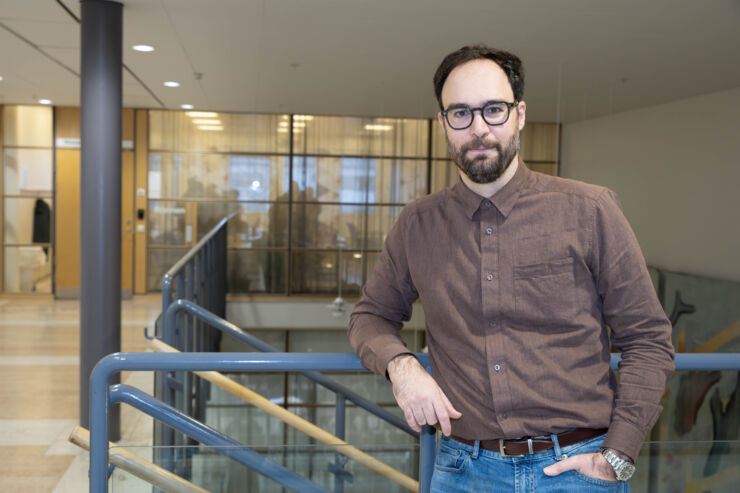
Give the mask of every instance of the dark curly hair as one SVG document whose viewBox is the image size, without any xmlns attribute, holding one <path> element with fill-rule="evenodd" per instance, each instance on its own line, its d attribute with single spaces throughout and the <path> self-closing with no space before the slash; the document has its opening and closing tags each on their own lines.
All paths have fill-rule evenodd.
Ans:
<svg viewBox="0 0 740 493">
<path fill-rule="evenodd" d="M 524 91 L 524 70 L 521 60 L 515 55 L 505 51 L 491 48 L 484 45 L 476 45 L 472 46 L 465 46 L 445 57 L 435 72 L 433 80 L 435 92 L 440 108 L 444 109 L 442 104 L 441 93 L 446 80 L 453 69 L 467 62 L 479 59 L 488 59 L 500 66 L 507 76 L 517 102 L 522 100 Z"/>
</svg>

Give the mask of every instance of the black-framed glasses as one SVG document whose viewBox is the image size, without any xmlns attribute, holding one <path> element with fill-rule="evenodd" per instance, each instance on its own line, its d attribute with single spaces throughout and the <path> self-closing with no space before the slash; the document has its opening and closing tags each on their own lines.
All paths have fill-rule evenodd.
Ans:
<svg viewBox="0 0 740 493">
<path fill-rule="evenodd" d="M 518 102 L 493 101 L 485 104 L 484 106 L 476 108 L 471 108 L 465 105 L 454 106 L 440 112 L 446 119 L 451 128 L 457 130 L 465 129 L 471 126 L 474 118 L 475 111 L 479 111 L 484 121 L 489 125 L 501 125 L 507 122 L 509 117 L 511 108 L 517 105 Z"/>
</svg>

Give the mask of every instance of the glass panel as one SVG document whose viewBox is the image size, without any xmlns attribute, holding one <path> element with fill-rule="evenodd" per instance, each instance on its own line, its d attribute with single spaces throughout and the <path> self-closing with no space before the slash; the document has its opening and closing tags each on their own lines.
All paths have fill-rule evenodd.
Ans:
<svg viewBox="0 0 740 493">
<path fill-rule="evenodd" d="M 53 175 L 53 154 L 51 149 L 5 149 L 4 158 L 4 193 L 8 195 L 51 195 L 53 191 L 52 179 Z"/>
<path fill-rule="evenodd" d="M 263 475 L 244 464 L 246 455 L 259 454 L 256 467 L 265 465 L 264 460 L 282 466 L 294 474 L 312 482 L 311 488 L 320 488 L 326 491 L 335 491 L 335 475 L 331 471 L 336 469 L 345 471 L 347 481 L 343 482 L 341 491 L 349 493 L 407 493 L 408 489 L 368 468 L 336 452 L 335 448 L 320 444 L 310 444 L 305 436 L 290 428 L 290 434 L 302 439 L 305 443 L 285 445 L 275 443 L 274 436 L 266 445 L 249 440 L 242 446 L 145 447 L 141 446 L 115 446 L 110 448 L 110 454 L 128 453 L 150 460 L 153 455 L 175 458 L 167 462 L 158 463 L 162 467 L 188 479 L 193 484 L 210 492 L 233 493 L 253 492 L 266 493 L 279 493 L 305 490 L 310 486 L 293 483 L 295 487 L 290 489 L 278 483 L 275 478 Z M 391 445 L 359 446 L 362 451 L 413 479 L 417 479 L 418 443 L 400 443 Z M 109 490 L 114 493 L 127 492 L 152 491 L 150 484 L 126 471 L 126 466 L 114 468 L 110 477 Z M 326 412 L 320 412 L 316 420 L 328 423 L 331 418 Z"/>
<path fill-rule="evenodd" d="M 459 175 L 457 166 L 450 160 L 434 160 L 432 163 L 432 179 L 431 192 L 433 193 L 453 185 L 459 180 Z"/>
<path fill-rule="evenodd" d="M 3 110 L 3 145 L 7 147 L 52 147 L 53 123 L 52 108 L 48 106 L 5 106 Z"/>
<path fill-rule="evenodd" d="M 432 158 L 449 158 L 447 147 L 446 138 L 443 130 L 435 117 L 432 123 Z"/>
<path fill-rule="evenodd" d="M 293 232 L 292 246 L 310 248 L 335 248 L 341 245 L 350 249 L 361 249 L 364 212 L 366 205 L 327 205 L 307 203 L 300 203 L 293 206 L 292 226 Z"/>
<path fill-rule="evenodd" d="M 294 148 L 297 154 L 322 154 L 365 156 L 381 156 L 424 157 L 427 152 L 427 120 L 317 116 L 306 121 L 293 123 L 299 125 Z"/>
<path fill-rule="evenodd" d="M 162 276 L 190 249 L 188 248 L 154 249 L 149 248 L 149 252 L 147 276 L 147 291 L 161 291 Z"/>
<path fill-rule="evenodd" d="M 246 203 L 237 204 L 242 211 L 228 222 L 229 246 L 242 248 L 263 247 L 288 247 L 288 223 L 289 205 L 285 203 L 245 204 Z"/>
<path fill-rule="evenodd" d="M 267 293 L 282 294 L 286 293 L 287 269 L 287 251 L 265 251 L 231 250 L 228 252 L 227 271 L 227 292 L 236 293 Z"/>
<path fill-rule="evenodd" d="M 231 213 L 243 210 L 240 203 L 234 202 L 220 202 L 214 201 L 212 202 L 194 202 L 190 205 L 193 217 L 197 226 L 197 236 L 194 241 L 200 240 L 207 234 L 225 217 Z M 269 204 L 249 204 L 250 206 L 262 209 L 269 208 Z M 186 234 L 186 241 L 188 240 Z"/>
<path fill-rule="evenodd" d="M 188 206 L 187 202 L 155 201 L 149 201 L 149 245 L 182 245 L 186 243 L 186 217 Z"/>
<path fill-rule="evenodd" d="M 6 198 L 4 202 L 4 240 L 5 244 L 51 243 L 51 227 L 53 215 L 52 210 L 52 200 L 47 198 Z"/>
<path fill-rule="evenodd" d="M 19 293 L 52 293 L 51 285 L 52 275 L 51 265 L 52 251 L 50 247 L 31 246 L 25 247 L 4 247 L 4 292 Z"/>
<path fill-rule="evenodd" d="M 279 132 L 280 122 L 287 121 L 288 115 L 217 113 L 205 116 L 187 116 L 193 112 L 149 110 L 150 139 L 149 148 L 153 150 L 174 151 L 233 152 L 289 153 L 289 133 Z M 213 127 L 205 130 L 203 125 Z"/>
<path fill-rule="evenodd" d="M 370 198 L 367 202 L 392 203 L 408 203 L 426 194 L 427 190 L 427 160 L 378 160 L 374 190 L 371 189 L 370 195 L 375 197 Z"/>
<path fill-rule="evenodd" d="M 291 292 L 295 293 L 334 294 L 337 292 L 337 267 L 338 251 L 325 251 L 321 252 L 293 252 L 292 279 L 292 283 Z"/>
<path fill-rule="evenodd" d="M 178 153 L 161 152 L 149 154 L 149 198 L 221 198 L 235 200 L 264 201 L 287 201 L 287 182 L 289 158 L 276 156 L 254 156 L 215 154 Z"/>
<path fill-rule="evenodd" d="M 297 157 L 294 161 L 294 168 L 293 178 L 296 192 L 293 200 L 300 201 L 341 202 L 363 204 L 367 201 L 374 202 L 376 163 L 375 159 L 343 157 Z M 368 198 L 368 190 L 372 192 Z"/>
<path fill-rule="evenodd" d="M 365 248 L 375 250 L 379 250 L 383 248 L 387 234 L 395 223 L 402 209 L 402 206 L 371 206 L 368 210 L 368 229 Z"/>
</svg>

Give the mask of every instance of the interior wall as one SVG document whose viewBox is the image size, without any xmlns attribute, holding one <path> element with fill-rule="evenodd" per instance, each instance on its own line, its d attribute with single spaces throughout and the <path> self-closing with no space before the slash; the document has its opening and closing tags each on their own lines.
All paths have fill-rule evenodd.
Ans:
<svg viewBox="0 0 740 493">
<path fill-rule="evenodd" d="M 635 231 L 648 263 L 659 268 L 722 279 L 740 281 L 740 204 L 738 187 L 740 183 L 740 87 L 665 104 L 563 125 L 561 145 L 561 176 L 606 186 L 614 190 L 620 198 L 625 213 Z"/>
</svg>

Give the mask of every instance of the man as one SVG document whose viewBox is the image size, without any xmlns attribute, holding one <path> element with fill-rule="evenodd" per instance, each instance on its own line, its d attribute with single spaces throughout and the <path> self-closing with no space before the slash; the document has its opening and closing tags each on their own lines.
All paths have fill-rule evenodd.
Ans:
<svg viewBox="0 0 740 493">
<path fill-rule="evenodd" d="M 432 485 L 432 491 L 629 491 L 629 481 L 641 443 L 661 412 L 660 399 L 674 367 L 670 325 L 655 295 L 640 249 L 613 192 L 605 188 L 531 172 L 519 157 L 519 134 L 525 124 L 524 77 L 520 60 L 512 54 L 482 46 L 465 47 L 445 57 L 434 77 L 435 91 L 441 110 L 437 118 L 445 133 L 449 151 L 461 174 L 456 186 L 417 200 L 402 210 L 350 320 L 349 339 L 367 367 L 390 378 L 397 401 L 412 429 L 425 424 L 437 425 L 445 436 L 440 439 Z M 424 311 L 433 379 L 420 365 L 397 335 L 403 323 L 410 317 L 413 302 L 420 297 Z M 619 382 L 610 368 L 610 341 L 623 352 Z"/>
</svg>

